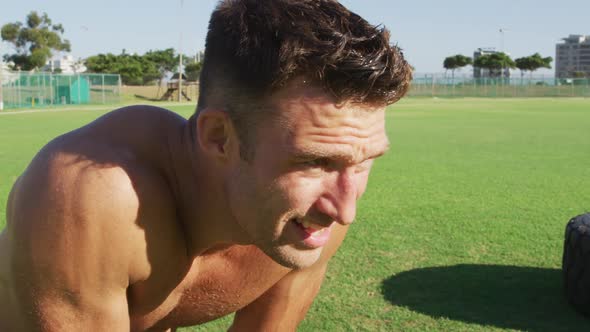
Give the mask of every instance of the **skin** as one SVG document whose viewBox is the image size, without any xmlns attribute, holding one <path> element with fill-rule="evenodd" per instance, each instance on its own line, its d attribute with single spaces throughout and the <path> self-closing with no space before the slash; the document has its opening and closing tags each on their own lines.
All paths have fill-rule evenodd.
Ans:
<svg viewBox="0 0 590 332">
<path fill-rule="evenodd" d="M 129 107 L 112 112 L 86 126 L 57 138 L 42 149 L 14 185 L 8 200 L 7 225 L 0 237 L 0 331 L 67 331 L 90 330 L 128 331 L 165 331 L 174 327 L 200 324 L 236 311 L 232 331 L 293 331 L 305 315 L 320 288 L 328 262 L 342 242 L 349 224 L 354 220 L 357 201 L 365 190 L 372 161 L 388 149 L 383 108 L 352 104 L 337 105 L 329 96 L 313 87 L 292 84 L 272 96 L 268 102 L 276 114 L 261 122 L 255 130 L 254 157 L 246 162 L 240 158 L 238 137 L 227 114 L 217 109 L 206 109 L 188 121 L 168 111 L 148 106 Z M 297 221 L 306 221 L 331 233 L 326 244 L 308 243 Z"/>
</svg>

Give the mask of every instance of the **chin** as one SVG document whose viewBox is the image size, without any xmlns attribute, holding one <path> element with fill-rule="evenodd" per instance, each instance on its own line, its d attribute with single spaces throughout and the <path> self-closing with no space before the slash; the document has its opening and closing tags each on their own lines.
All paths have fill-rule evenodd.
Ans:
<svg viewBox="0 0 590 332">
<path fill-rule="evenodd" d="M 311 249 L 303 250 L 295 248 L 291 246 L 282 246 L 277 248 L 273 248 L 269 250 L 265 250 L 261 248 L 265 253 L 268 256 L 277 263 L 285 267 L 292 269 L 302 269 L 311 266 L 319 260 L 322 250 L 322 248 Z"/>
</svg>

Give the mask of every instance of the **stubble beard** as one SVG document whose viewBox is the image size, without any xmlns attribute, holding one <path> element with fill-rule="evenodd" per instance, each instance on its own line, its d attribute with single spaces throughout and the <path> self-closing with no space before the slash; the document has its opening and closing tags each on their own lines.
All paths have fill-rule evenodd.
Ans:
<svg viewBox="0 0 590 332">
<path fill-rule="evenodd" d="M 247 208 L 251 209 L 255 208 L 259 211 L 250 217 L 254 219 L 259 218 L 258 220 L 243 220 L 238 216 L 234 215 L 240 226 L 250 238 L 252 243 L 278 264 L 291 269 L 300 269 L 310 266 L 318 260 L 322 250 L 322 248 L 309 249 L 297 248 L 297 243 L 293 243 L 288 240 L 285 233 L 289 232 L 288 228 L 293 226 L 293 218 L 302 218 L 301 214 L 294 210 L 290 210 L 283 212 L 278 211 L 273 207 L 280 206 L 288 206 L 283 192 L 272 185 L 264 190 L 257 189 L 251 192 L 245 192 L 241 193 L 241 197 L 247 197 L 254 200 L 252 202 L 265 202 L 264 206 L 255 207 L 250 204 Z M 247 188 L 256 188 L 253 179 L 246 177 L 246 181 L 239 184 L 238 186 L 243 186 Z M 255 227 L 249 226 L 248 223 L 254 223 Z M 266 222 L 260 222 L 261 219 L 266 219 Z M 265 195 L 258 195 L 262 191 Z"/>
<path fill-rule="evenodd" d="M 266 234 L 256 240 L 255 245 L 274 261 L 283 266 L 292 269 L 299 269 L 307 267 L 316 262 L 321 254 L 322 248 L 309 249 L 297 247 L 297 243 L 293 243 L 288 240 L 285 233 L 289 232 L 288 228 L 293 227 L 294 219 L 298 214 L 291 212 L 283 215 L 275 226 L 272 234 Z M 283 225 L 280 229 L 275 228 L 278 225 Z"/>
<path fill-rule="evenodd" d="M 296 248 L 292 245 L 285 245 L 277 247 L 272 247 L 269 251 L 259 247 L 264 253 L 277 263 L 285 267 L 292 269 L 302 269 L 313 265 L 319 258 L 321 252 L 321 248 L 319 248 L 308 250 L 301 250 Z"/>
<path fill-rule="evenodd" d="M 291 269 L 299 269 L 307 267 L 311 265 L 317 261 L 323 248 L 308 249 L 298 248 L 297 244 L 288 239 L 286 233 L 289 232 L 288 228 L 293 226 L 293 219 L 300 215 L 294 211 L 290 211 L 277 218 L 275 222 L 271 224 L 271 229 L 265 228 L 262 224 L 262 229 L 255 230 L 255 234 L 251 234 L 253 239 L 253 244 L 257 247 L 278 264 Z M 261 214 L 268 217 L 273 214 Z"/>
</svg>

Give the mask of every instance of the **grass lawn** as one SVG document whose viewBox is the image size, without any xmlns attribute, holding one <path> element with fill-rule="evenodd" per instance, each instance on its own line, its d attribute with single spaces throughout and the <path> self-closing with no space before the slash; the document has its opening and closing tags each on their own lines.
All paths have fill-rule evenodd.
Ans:
<svg viewBox="0 0 590 332">
<path fill-rule="evenodd" d="M 359 204 L 358 217 L 342 247 L 331 263 L 324 286 L 299 331 L 589 331 L 590 321 L 577 314 L 566 304 L 562 295 L 560 270 L 564 228 L 570 217 L 590 211 L 590 99 L 430 99 L 410 98 L 397 104 L 388 112 L 388 130 L 392 144 L 390 152 L 375 164 L 367 192 Z M 106 112 L 100 109 L 0 115 L 0 230 L 5 224 L 5 204 L 11 185 L 40 147 L 54 136 L 82 125 Z M 186 328 L 182 331 L 225 331 L 230 324 L 231 316 L 199 327 Z M 191 113 L 194 105 L 170 107 L 186 117 Z"/>
</svg>

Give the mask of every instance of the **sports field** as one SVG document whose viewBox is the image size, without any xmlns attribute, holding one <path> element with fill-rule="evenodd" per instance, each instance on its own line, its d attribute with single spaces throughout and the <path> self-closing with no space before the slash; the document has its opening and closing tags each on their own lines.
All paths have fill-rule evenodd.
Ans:
<svg viewBox="0 0 590 332">
<path fill-rule="evenodd" d="M 332 261 L 322 290 L 301 326 L 301 331 L 590 331 L 590 320 L 577 315 L 565 302 L 562 295 L 560 270 L 564 227 L 570 217 L 590 211 L 590 99 L 428 99 L 412 98 L 396 104 L 388 113 L 388 130 L 392 144 L 390 152 L 375 164 L 367 192 L 359 204 L 358 215 L 343 246 Z M 82 125 L 103 114 L 107 110 L 89 110 L 1 114 L 0 119 L 0 229 L 5 225 L 5 204 L 10 187 L 40 147 L 54 136 Z M 224 331 L 232 319 L 226 318 L 200 327 L 188 328 L 183 331 Z M 193 105 L 169 107 L 187 117 L 194 109 Z"/>
</svg>

